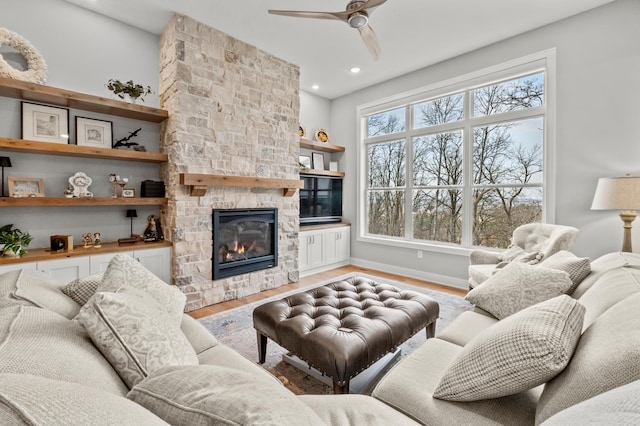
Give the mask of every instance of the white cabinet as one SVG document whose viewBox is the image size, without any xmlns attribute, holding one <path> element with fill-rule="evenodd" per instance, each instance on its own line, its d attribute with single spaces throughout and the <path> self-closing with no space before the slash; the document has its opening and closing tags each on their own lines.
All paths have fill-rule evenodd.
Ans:
<svg viewBox="0 0 640 426">
<path fill-rule="evenodd" d="M 165 282 L 170 283 L 171 275 L 171 247 L 161 247 L 159 248 L 139 249 L 135 250 L 115 253 L 109 253 L 91 256 L 91 265 L 90 269 L 91 273 L 96 273 L 104 271 L 113 257 L 118 254 L 126 254 L 132 257 L 148 269 Z"/>
<path fill-rule="evenodd" d="M 350 257 L 350 226 L 340 226 L 299 232 L 299 270 L 301 276 L 308 275 L 348 264 Z"/>
<path fill-rule="evenodd" d="M 89 256 L 77 256 L 74 257 L 37 262 L 37 269 L 41 272 L 46 274 L 54 280 L 62 282 L 70 282 L 80 277 L 85 276 L 90 274 L 90 263 Z"/>
<path fill-rule="evenodd" d="M 171 247 L 159 247 L 155 248 L 145 248 L 128 251 L 111 252 L 102 254 L 90 254 L 35 262 L 24 262 L 0 266 L 0 274 L 17 269 L 37 270 L 60 282 L 70 282 L 80 277 L 104 271 L 113 257 L 118 254 L 125 254 L 131 256 L 165 282 L 170 283 L 171 277 Z"/>
<path fill-rule="evenodd" d="M 345 261 L 350 258 L 350 227 L 342 227 L 338 228 L 325 229 L 324 248 L 324 262 L 327 264 L 331 264 Z"/>
<path fill-rule="evenodd" d="M 307 231 L 299 233 L 299 270 L 302 271 L 322 266 L 324 261 L 324 233 L 323 229 L 318 231 Z"/>
</svg>

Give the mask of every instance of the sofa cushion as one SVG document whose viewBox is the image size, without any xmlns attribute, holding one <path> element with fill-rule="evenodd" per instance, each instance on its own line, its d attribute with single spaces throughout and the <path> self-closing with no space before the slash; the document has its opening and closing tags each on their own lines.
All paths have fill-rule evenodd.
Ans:
<svg viewBox="0 0 640 426">
<path fill-rule="evenodd" d="M 186 296 L 177 287 L 168 284 L 161 280 L 154 274 L 139 263 L 130 256 L 122 254 L 118 254 L 112 258 L 104 274 L 102 283 L 98 287 L 97 292 L 104 292 L 125 293 L 132 290 L 135 293 L 142 291 L 151 299 L 155 301 L 165 314 L 172 318 L 177 326 L 181 323 L 186 301 Z"/>
<path fill-rule="evenodd" d="M 605 274 L 610 271 L 619 268 L 631 268 L 640 269 L 640 253 L 616 252 L 613 253 L 608 253 L 597 258 L 591 262 L 591 272 L 578 286 L 571 295 L 575 298 L 578 299 Z"/>
<path fill-rule="evenodd" d="M 495 317 L 472 311 L 466 311 L 457 316 L 442 332 L 438 334 L 438 338 L 451 342 L 460 346 L 464 346 L 472 340 L 479 334 L 499 321 Z"/>
<path fill-rule="evenodd" d="M 92 387 L 25 374 L 0 374 L 0 423 L 4 425 L 19 425 L 26 424 L 56 426 L 79 425 L 168 425 L 164 421 L 142 407 L 123 397 Z"/>
<path fill-rule="evenodd" d="M 472 288 L 476 287 L 480 284 L 487 280 L 493 273 L 499 271 L 499 269 L 496 269 L 496 264 L 475 264 L 468 266 L 468 273 L 470 278 L 469 283 Z"/>
<path fill-rule="evenodd" d="M 640 316 L 637 311 L 640 306 L 640 294 L 634 294 L 616 304 L 603 313 L 583 334 L 570 363 L 559 375 L 546 384 L 537 408 L 536 423 L 538 424 L 562 410 L 612 389 L 640 379 Z"/>
<path fill-rule="evenodd" d="M 154 300 L 149 299 L 147 293 L 131 291 L 126 293 L 97 292 L 83 308 L 77 318 L 83 325 L 98 348 L 118 372 L 127 385 L 131 387 L 154 371 L 165 366 L 198 364 L 197 355 L 178 325 L 175 324 L 173 318 L 165 313 Z"/>
<path fill-rule="evenodd" d="M 78 278 L 74 280 L 62 287 L 62 292 L 68 296 L 81 306 L 87 303 L 89 299 L 97 290 L 103 280 L 104 272 L 101 272 Z"/>
<path fill-rule="evenodd" d="M 336 426 L 350 426 L 355 425 L 378 426 L 416 426 L 420 424 L 408 417 L 403 415 L 389 406 L 376 399 L 364 395 L 349 394 L 345 395 L 302 395 L 297 397 L 314 411 L 327 425 Z"/>
<path fill-rule="evenodd" d="M 589 258 L 580 258 L 568 251 L 562 250 L 543 260 L 540 264 L 540 266 L 559 270 L 567 272 L 573 284 L 571 288 L 566 293 L 571 294 L 588 274 L 591 272 L 591 263 Z"/>
<path fill-rule="evenodd" d="M 434 391 L 433 397 L 453 401 L 473 401 L 504 396 L 524 391 L 544 383 L 559 373 L 568 363 L 580 337 L 584 312 L 584 308 L 574 299 L 565 294 L 523 310 L 497 323 L 480 334 L 463 348 L 462 352 L 449 366 Z"/>
<path fill-rule="evenodd" d="M 568 273 L 561 271 L 516 262 L 508 265 L 503 269 L 472 290 L 464 298 L 497 318 L 502 319 L 523 309 L 562 294 L 569 290 L 572 284 Z"/>
<path fill-rule="evenodd" d="M 636 425 L 640 424 L 640 380 L 613 389 L 587 400 L 579 403 L 556 414 L 542 423 L 543 426 L 581 426 L 589 424 L 592 425 Z"/>
<path fill-rule="evenodd" d="M 127 397 L 151 411 L 171 424 L 178 425 L 231 424 L 246 425 L 266 424 L 279 425 L 325 425 L 318 416 L 292 393 L 285 388 L 261 377 L 230 368 L 202 365 L 197 366 L 167 367 L 156 371 L 139 383 L 128 393 Z"/>
<path fill-rule="evenodd" d="M 109 392 L 124 396 L 128 389 L 114 370 L 92 343 L 83 327 L 51 311 L 29 306 L 15 306 L 0 309 L 0 373 L 10 373 L 29 374 L 96 387 Z"/>
<path fill-rule="evenodd" d="M 388 405 L 423 424 L 435 426 L 464 425 L 520 425 L 531 424 L 534 416 L 536 403 L 541 390 L 538 388 L 517 394 L 488 400 L 468 402 L 458 402 L 442 400 L 433 398 L 433 392 L 448 365 L 462 352 L 462 348 L 456 345 L 437 338 L 431 338 L 396 365 L 380 381 L 371 395 Z"/>
<path fill-rule="evenodd" d="M 18 305 L 37 306 L 57 313 L 67 318 L 72 318 L 78 313 L 80 306 L 60 292 L 64 284 L 51 279 L 44 274 L 37 271 L 19 270 L 13 270 L 0 275 L 0 308 L 9 306 Z"/>
</svg>

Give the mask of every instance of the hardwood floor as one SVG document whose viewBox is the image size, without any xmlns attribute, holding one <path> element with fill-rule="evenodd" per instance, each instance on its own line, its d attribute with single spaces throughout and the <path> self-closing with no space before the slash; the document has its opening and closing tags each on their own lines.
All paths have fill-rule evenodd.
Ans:
<svg viewBox="0 0 640 426">
<path fill-rule="evenodd" d="M 301 278 L 298 282 L 242 298 L 205 307 L 195 311 L 189 312 L 189 315 L 197 319 L 237 307 L 251 303 L 292 290 L 301 289 L 319 282 L 325 281 L 352 272 L 360 272 L 393 280 L 408 284 L 463 297 L 467 292 L 466 290 L 458 289 L 420 280 L 371 269 L 350 265 L 345 266 Z"/>
</svg>

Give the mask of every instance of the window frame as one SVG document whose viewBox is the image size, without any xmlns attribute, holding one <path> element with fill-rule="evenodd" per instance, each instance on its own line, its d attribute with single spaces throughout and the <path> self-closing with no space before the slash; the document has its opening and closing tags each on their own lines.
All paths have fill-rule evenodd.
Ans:
<svg viewBox="0 0 640 426">
<path fill-rule="evenodd" d="M 357 187 L 358 193 L 356 211 L 358 219 L 356 241 L 466 256 L 473 249 L 479 247 L 472 244 L 472 227 L 468 225 L 474 221 L 471 203 L 465 200 L 475 187 L 486 187 L 486 185 L 473 185 L 472 178 L 473 159 L 472 155 L 473 138 L 463 137 L 464 183 L 461 188 L 464 195 L 462 213 L 463 226 L 460 244 L 432 241 L 413 240 L 411 207 L 413 200 L 414 184 L 408 175 L 403 190 L 405 194 L 405 237 L 392 237 L 368 233 L 367 198 L 369 189 L 367 185 L 368 169 L 367 148 L 369 144 L 401 139 L 409 140 L 418 136 L 433 135 L 444 132 L 461 130 L 466 135 L 472 135 L 473 129 L 489 123 L 510 122 L 539 117 L 544 118 L 542 223 L 555 223 L 555 178 L 556 174 L 555 159 L 556 145 L 555 141 L 556 129 L 555 121 L 556 101 L 556 49 L 549 49 L 523 57 L 379 100 L 357 106 Z M 470 98 L 472 90 L 498 82 L 512 79 L 544 71 L 544 102 L 541 106 L 492 115 L 476 117 L 472 115 L 473 106 Z M 464 120 L 413 129 L 413 105 L 457 93 L 464 93 Z M 405 131 L 367 138 L 367 117 L 399 108 L 405 108 Z M 413 150 L 408 143 L 406 149 L 406 165 L 413 165 Z M 512 183 L 503 186 L 513 187 Z"/>
</svg>

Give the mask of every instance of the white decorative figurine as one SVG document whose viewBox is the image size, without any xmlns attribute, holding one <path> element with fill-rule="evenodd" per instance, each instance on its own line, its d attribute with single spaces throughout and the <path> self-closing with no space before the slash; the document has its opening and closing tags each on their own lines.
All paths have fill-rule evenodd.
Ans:
<svg viewBox="0 0 640 426">
<path fill-rule="evenodd" d="M 73 188 L 73 197 L 93 197 L 92 193 L 88 191 L 88 187 L 92 184 L 92 179 L 83 172 L 78 172 L 69 178 L 69 182 Z"/>
</svg>

